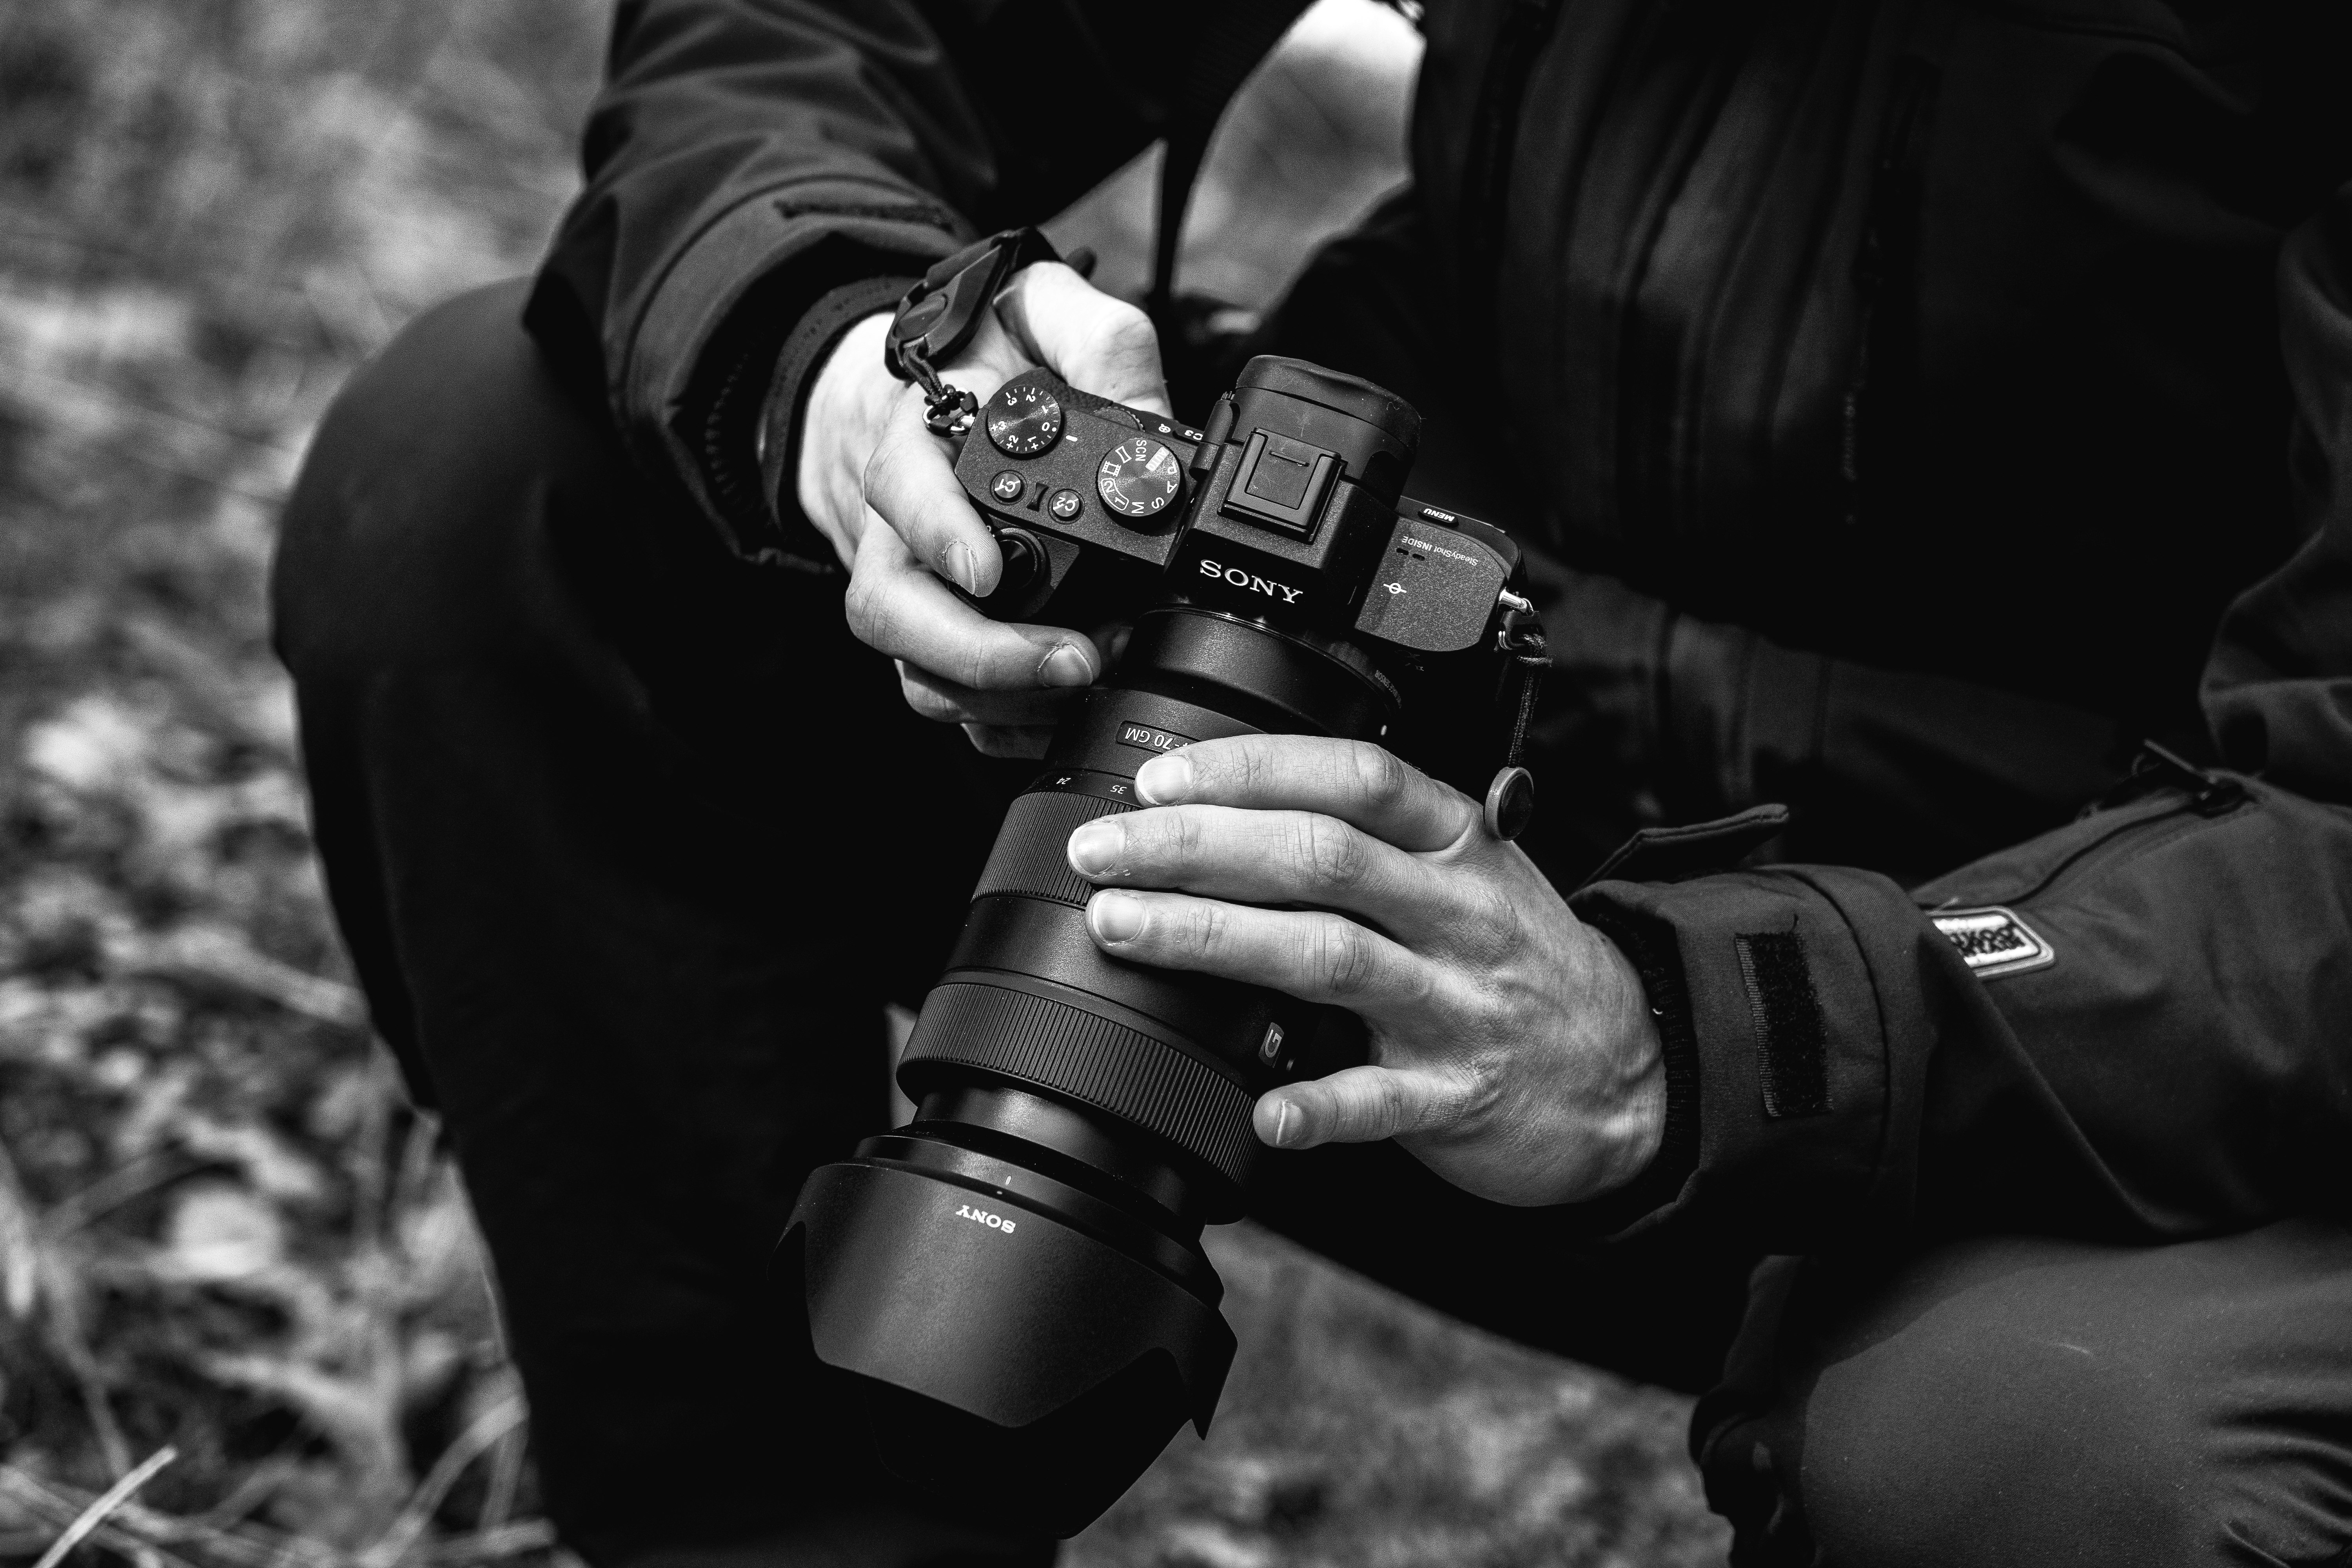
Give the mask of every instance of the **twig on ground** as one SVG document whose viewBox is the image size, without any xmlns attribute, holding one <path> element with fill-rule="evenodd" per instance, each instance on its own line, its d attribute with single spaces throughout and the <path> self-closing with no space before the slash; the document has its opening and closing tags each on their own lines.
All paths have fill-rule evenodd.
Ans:
<svg viewBox="0 0 2352 1568">
<path fill-rule="evenodd" d="M 500 1402 L 474 1420 L 444 1451 L 382 1538 L 359 1555 L 361 1568 L 391 1568 L 410 1552 L 456 1481 L 477 1458 L 521 1423 L 526 1414 L 522 1399 L 517 1394 Z"/>
<path fill-rule="evenodd" d="M 497 1442 L 490 1458 L 490 1471 L 483 1507 L 477 1522 L 478 1531 L 490 1531 L 508 1525 L 518 1494 L 527 1451 L 523 1429 L 520 1426 L 505 1433 Z"/>
<path fill-rule="evenodd" d="M 542 1519 L 516 1521 L 439 1542 L 427 1549 L 424 1560 L 436 1568 L 453 1568 L 458 1564 L 493 1561 L 553 1547 L 558 1537 L 553 1524 Z"/>
<path fill-rule="evenodd" d="M 193 1568 L 184 1559 L 158 1548 L 164 1545 L 199 1549 L 231 1568 L 344 1568 L 349 1559 L 321 1544 L 265 1531 L 249 1523 L 232 1529 L 161 1512 L 127 1500 L 96 1531 L 100 1542 L 127 1553 L 139 1549 L 157 1552 L 172 1568 Z M 14 1467 L 0 1466 L 0 1488 L 34 1510 L 61 1520 L 72 1520 L 96 1500 L 66 1483 L 38 1479 Z"/>
<path fill-rule="evenodd" d="M 46 1300 L 43 1326 L 53 1348 L 72 1374 L 110 1473 L 121 1479 L 131 1469 L 129 1450 L 107 1399 L 102 1376 L 82 1330 L 80 1286 L 75 1273 L 44 1233 L 43 1219 L 22 1187 L 15 1163 L 4 1144 L 0 1144 L 0 1293 L 13 1316 L 25 1319 L 38 1301 Z"/>
<path fill-rule="evenodd" d="M 0 1299 L 12 1317 L 22 1320 L 30 1315 L 37 1298 L 42 1253 L 39 1218 L 24 1191 L 12 1157 L 4 1143 L 0 1143 Z"/>
<path fill-rule="evenodd" d="M 150 973 L 167 978 L 195 979 L 240 990 L 299 1014 L 346 1028 L 363 1028 L 369 1021 L 364 999 L 355 987 L 314 974 L 261 952 L 237 934 L 224 929 L 196 926 L 139 941 L 115 958 L 124 972 Z"/>
<path fill-rule="evenodd" d="M 133 1159 L 54 1204 L 42 1217 L 42 1229 L 52 1238 L 69 1235 L 123 1205 L 202 1168 L 173 1150 L 157 1150 Z"/>
<path fill-rule="evenodd" d="M 227 1495 L 189 1522 L 220 1528 L 236 1524 L 262 1505 L 300 1468 L 301 1458 L 289 1447 L 268 1457 L 239 1480 Z"/>
<path fill-rule="evenodd" d="M 36 1568 L 52 1568 L 152 1477 L 179 1458 L 177 1448 L 167 1445 L 148 1458 L 92 1501 L 56 1541 L 36 1564 Z"/>
</svg>

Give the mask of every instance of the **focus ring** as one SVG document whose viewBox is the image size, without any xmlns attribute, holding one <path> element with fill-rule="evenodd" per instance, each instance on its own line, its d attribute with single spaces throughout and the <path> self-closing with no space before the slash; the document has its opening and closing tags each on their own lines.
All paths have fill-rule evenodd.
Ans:
<svg viewBox="0 0 2352 1568">
<path fill-rule="evenodd" d="M 950 981 L 934 988 L 901 1059 L 901 1072 L 924 1077 L 917 1064 L 934 1063 L 982 1069 L 1103 1110 L 1148 1130 L 1193 1154 L 1238 1184 L 1245 1181 L 1257 1148 L 1250 1125 L 1253 1098 L 1245 1089 L 1181 1050 L 1108 1018 L 1047 998 L 982 984 Z"/>
<path fill-rule="evenodd" d="M 1090 795 L 1038 791 L 1021 795 L 1012 804 L 972 896 L 974 900 L 998 894 L 1013 894 L 1046 900 L 1083 908 L 1095 889 L 1068 867 L 1067 838 L 1079 825 L 1101 816 L 1134 809 L 1128 805 Z"/>
</svg>

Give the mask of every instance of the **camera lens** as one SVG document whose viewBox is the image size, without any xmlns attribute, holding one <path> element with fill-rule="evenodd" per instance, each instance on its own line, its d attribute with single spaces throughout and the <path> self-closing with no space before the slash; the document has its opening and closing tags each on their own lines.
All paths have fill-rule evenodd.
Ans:
<svg viewBox="0 0 2352 1568">
<path fill-rule="evenodd" d="M 1396 693 L 1359 651 L 1185 603 L 1174 595 L 1139 616 L 1120 667 L 1060 726 L 1045 771 L 1008 811 L 944 973 L 927 1001 L 897 1076 L 919 1110 L 912 1121 L 811 1175 L 780 1248 L 788 1323 L 846 1384 L 881 1461 L 917 1485 L 987 1485 L 998 1518 L 1055 1535 L 1073 1534 L 1110 1505 L 1187 1419 L 1205 1432 L 1235 1346 L 1216 1306 L 1223 1289 L 1199 1243 L 1202 1226 L 1239 1218 L 1261 1150 L 1250 1129 L 1255 1099 L 1276 1083 L 1344 1066 L 1348 1037 L 1322 1011 L 1260 988 L 1130 963 L 1104 954 L 1087 935 L 1084 909 L 1094 889 L 1067 865 L 1067 838 L 1081 823 L 1137 809 L 1135 773 L 1151 756 L 1190 742 L 1267 731 L 1377 740 L 1397 719 Z M 1242 428 L 1289 430 L 1339 456 L 1360 484 L 1409 466 L 1419 423 L 1410 408 L 1377 387 L 1292 362 L 1258 359 L 1236 389 Z"/>
</svg>

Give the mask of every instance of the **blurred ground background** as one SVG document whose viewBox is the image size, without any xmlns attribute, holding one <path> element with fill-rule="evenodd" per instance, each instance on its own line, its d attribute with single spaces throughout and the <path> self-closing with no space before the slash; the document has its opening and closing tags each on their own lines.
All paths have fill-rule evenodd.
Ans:
<svg viewBox="0 0 2352 1568">
<path fill-rule="evenodd" d="M 267 649 L 262 584 L 278 506 L 325 399 L 415 310 L 462 288 L 529 269 L 573 182 L 572 139 L 596 73 L 605 8 L 594 0 L 0 0 L 0 1558 L 39 1560 L 99 1493 L 168 1448 L 171 1457 L 83 1547 L 149 1568 L 378 1568 L 565 1559 L 535 1508 L 524 1411 L 463 1196 L 367 1033 L 309 855 L 287 689 Z M 1216 1238 L 1244 1349 L 1211 1441 L 1184 1436 L 1118 1510 L 1065 1552 L 1071 1565 L 1684 1563 L 1722 1560 L 1680 1447 L 1684 1404 L 1463 1331 L 1242 1226 Z M 1234 119 L 1188 243 L 1190 284 L 1251 306 L 1278 289 L 1308 234 L 1347 217 L 1394 180 L 1412 36 L 1367 0 L 1326 0 Z M 1105 280 L 1139 290 L 1149 168 L 1138 168 L 1056 226 L 1106 248 Z"/>
</svg>

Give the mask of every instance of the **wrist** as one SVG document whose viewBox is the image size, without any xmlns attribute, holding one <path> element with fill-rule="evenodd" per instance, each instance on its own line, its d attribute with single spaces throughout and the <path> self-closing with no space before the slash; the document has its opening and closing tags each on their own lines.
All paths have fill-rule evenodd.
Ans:
<svg viewBox="0 0 2352 1568">
<path fill-rule="evenodd" d="M 848 566 L 854 550 L 856 524 L 864 506 L 864 470 L 905 387 L 884 366 L 881 348 L 891 313 L 882 310 L 859 319 L 837 338 L 808 379 L 802 401 L 793 494 L 803 512 Z"/>
<path fill-rule="evenodd" d="M 1599 1144 L 1606 1152 L 1594 1194 L 1615 1191 L 1637 1180 L 1655 1160 L 1664 1142 L 1669 1101 L 1665 1053 L 1659 1024 L 1639 969 L 1607 932 L 1591 931 L 1601 951 L 1604 973 L 1601 1012 L 1612 1047 L 1613 1081 L 1611 1108 L 1601 1120 Z"/>
</svg>

